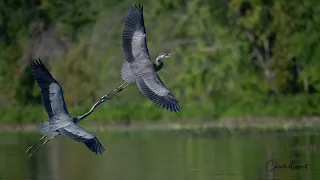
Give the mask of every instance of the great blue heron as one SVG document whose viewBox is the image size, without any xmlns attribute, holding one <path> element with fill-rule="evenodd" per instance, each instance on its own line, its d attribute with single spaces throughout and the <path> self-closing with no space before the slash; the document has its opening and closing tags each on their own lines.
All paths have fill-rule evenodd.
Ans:
<svg viewBox="0 0 320 180">
<path fill-rule="evenodd" d="M 143 7 L 142 5 L 133 5 L 127 15 L 124 22 L 124 30 L 122 35 L 123 49 L 124 54 L 127 61 L 123 64 L 121 72 L 122 78 L 125 82 L 118 87 L 114 91 L 118 92 L 123 90 L 131 83 L 136 83 L 139 89 L 144 95 L 147 98 L 159 106 L 172 112 L 178 112 L 181 108 L 177 101 L 175 99 L 173 95 L 166 87 L 156 72 L 160 70 L 163 66 L 161 59 L 170 57 L 172 54 L 161 53 L 157 58 L 155 64 L 150 60 L 150 56 L 148 51 L 146 39 L 146 31 L 144 26 Z"/>
<path fill-rule="evenodd" d="M 77 125 L 77 123 L 86 117 L 93 112 L 96 107 L 103 102 L 108 100 L 108 94 L 104 96 L 98 101 L 94 104 L 92 108 L 88 112 L 81 116 L 71 117 L 69 114 L 64 100 L 63 91 L 59 84 L 48 71 L 39 59 L 32 63 L 31 66 L 33 74 L 41 90 L 42 102 L 48 115 L 50 119 L 49 121 L 42 121 L 40 124 L 40 131 L 43 136 L 33 145 L 25 152 L 27 152 L 42 140 L 46 137 L 50 137 L 39 146 L 28 158 L 38 151 L 42 146 L 54 138 L 62 134 L 63 135 L 85 144 L 89 149 L 97 154 L 99 153 L 102 154 L 105 150 L 98 140 L 94 135 L 87 131 Z"/>
</svg>

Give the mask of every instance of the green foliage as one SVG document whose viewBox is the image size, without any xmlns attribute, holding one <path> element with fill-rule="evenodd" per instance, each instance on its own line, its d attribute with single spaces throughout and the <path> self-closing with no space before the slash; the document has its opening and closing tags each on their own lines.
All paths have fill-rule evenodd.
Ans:
<svg viewBox="0 0 320 180">
<path fill-rule="evenodd" d="M 167 120 L 213 120 L 235 117 L 239 118 L 256 117 L 293 117 L 314 116 L 318 116 L 320 111 L 318 104 L 320 97 L 319 95 L 305 95 L 301 95 L 273 96 L 274 97 L 258 96 L 244 99 L 243 97 L 224 97 L 226 96 L 217 97 L 215 101 L 211 102 L 207 101 L 202 104 L 185 104 L 181 112 L 176 114 L 165 111 L 161 108 L 153 105 L 146 105 L 142 103 L 132 103 L 128 104 L 119 102 L 119 101 L 103 104 L 94 111 L 83 123 L 90 123 L 92 120 L 104 122 L 109 122 L 127 120 L 137 121 L 144 120 L 154 121 Z M 24 107 L 7 108 L 0 112 L 0 124 L 17 123 L 23 123 L 21 124 L 39 122 L 48 118 L 43 106 L 28 105 Z M 91 105 L 83 105 L 79 106 L 73 106 L 68 108 L 71 115 L 81 115 L 88 111 L 91 107 Z"/>
<path fill-rule="evenodd" d="M 206 1 L 195 0 L 187 1 L 177 0 L 169 1 L 165 0 L 149 1 L 141 0 L 137 2 L 144 4 L 145 23 L 150 54 L 153 60 L 160 52 L 174 52 L 176 56 L 166 60 L 164 67 L 159 73 L 163 81 L 183 107 L 182 112 L 176 114 L 165 111 L 144 98 L 136 86 L 132 84 L 117 98 L 116 102 L 99 108 L 89 117 L 98 120 L 119 120 L 128 119 L 137 120 L 146 119 L 150 120 L 173 119 L 213 119 L 221 117 L 260 116 L 316 116 L 320 114 L 320 110 L 318 106 L 320 90 L 320 30 L 319 4 L 314 0 L 291 1 L 287 0 L 277 1 L 254 0 Z M 39 90 L 27 66 L 33 58 L 46 51 L 45 60 L 46 66 L 63 87 L 66 101 L 72 114 L 82 114 L 101 96 L 121 84 L 120 68 L 125 60 L 121 47 L 121 34 L 123 26 L 123 19 L 132 2 L 78 0 L 66 1 L 47 0 L 39 2 L 33 1 L 0 1 L 0 5 L 7 7 L 0 10 L 0 30 L 1 34 L 0 49 L 0 122 L 19 121 L 25 120 L 29 122 L 46 118 L 42 112 Z M 55 45 L 41 42 L 42 37 L 50 38 L 62 43 Z M 54 54 L 63 46 L 65 50 L 60 57 Z M 40 48 L 34 48 L 38 41 Z"/>
</svg>

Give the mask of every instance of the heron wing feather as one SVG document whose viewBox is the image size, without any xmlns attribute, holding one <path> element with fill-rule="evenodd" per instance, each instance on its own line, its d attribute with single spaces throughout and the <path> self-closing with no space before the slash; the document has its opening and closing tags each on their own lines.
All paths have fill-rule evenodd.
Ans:
<svg viewBox="0 0 320 180">
<path fill-rule="evenodd" d="M 123 50 L 126 60 L 130 63 L 134 61 L 142 58 L 146 58 L 150 60 L 150 58 L 147 46 L 146 37 L 146 31 L 144 26 L 143 7 L 144 6 L 139 6 L 135 5 L 129 10 L 128 14 L 125 19 L 124 24 L 124 28 L 122 36 L 123 48 Z"/>
<path fill-rule="evenodd" d="M 83 143 L 93 152 L 102 154 L 103 153 L 105 149 L 104 148 L 99 141 L 94 135 L 75 124 L 74 123 L 70 123 L 70 124 L 60 129 L 59 128 L 59 132 L 65 136 L 66 136 L 79 142 L 81 142 Z"/>
<path fill-rule="evenodd" d="M 154 72 L 146 74 L 142 77 L 137 78 L 137 84 L 140 90 L 144 95 L 147 98 L 159 106 L 172 112 L 176 112 L 180 110 L 181 108 L 179 104 L 175 99 L 172 93 L 167 89 L 158 75 Z"/>
<path fill-rule="evenodd" d="M 58 114 L 65 114 L 69 115 L 66 105 L 64 100 L 63 91 L 60 85 L 47 70 L 40 60 L 39 60 L 32 63 L 31 66 L 33 74 L 41 90 L 42 102 L 48 115 L 50 119 L 54 116 Z"/>
</svg>

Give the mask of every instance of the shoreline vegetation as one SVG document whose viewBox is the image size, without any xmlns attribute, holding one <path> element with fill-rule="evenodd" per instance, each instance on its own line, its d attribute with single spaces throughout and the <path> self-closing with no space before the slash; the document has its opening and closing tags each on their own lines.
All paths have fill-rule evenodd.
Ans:
<svg viewBox="0 0 320 180">
<path fill-rule="evenodd" d="M 133 85 L 128 90 L 120 93 L 117 98 L 106 102 L 97 107 L 93 113 L 88 116 L 84 122 L 89 122 L 99 120 L 104 120 L 102 122 L 131 120 L 132 121 L 147 120 L 151 122 L 155 122 L 165 120 L 189 120 L 198 121 L 202 120 L 219 121 L 226 118 L 230 119 L 237 118 L 235 119 L 250 117 L 262 118 L 269 117 L 284 117 L 287 119 L 305 117 L 316 117 L 320 116 L 320 94 L 281 95 L 257 96 L 253 95 L 249 98 L 240 96 L 230 96 L 217 94 L 213 99 L 204 100 L 198 103 L 186 103 L 186 101 L 180 101 L 182 108 L 180 112 L 175 113 L 162 109 L 147 99 L 140 93 L 134 98 L 138 99 L 129 103 L 125 96 L 130 95 L 130 91 L 139 89 Z M 38 123 L 43 120 L 47 120 L 48 117 L 42 104 L 30 103 L 24 106 L 19 105 L 11 106 L 1 109 L 0 114 L 0 124 L 11 124 L 34 123 Z M 71 105 L 67 103 L 68 111 L 71 116 L 82 115 L 90 109 L 94 102 L 75 105 Z M 41 97 L 37 100 L 41 101 Z"/>
<path fill-rule="evenodd" d="M 191 121 L 193 120 L 185 121 L 170 121 L 170 120 L 154 122 L 146 121 L 133 121 L 129 123 L 126 121 L 118 123 L 119 121 L 114 122 L 100 123 L 104 121 L 96 122 L 87 122 L 82 124 L 83 127 L 91 131 L 102 132 L 138 132 L 142 131 L 147 132 L 166 132 L 164 131 L 187 133 L 195 135 L 215 136 L 244 135 L 254 135 L 292 133 L 296 135 L 300 133 L 309 133 L 314 134 L 319 133 L 320 121 L 320 117 L 314 117 L 292 118 L 288 119 L 279 117 L 257 118 L 249 117 L 251 118 L 221 119 L 218 121 Z M 39 128 L 39 124 L 33 123 L 26 123 L 22 124 L 0 124 L 0 132 L 7 132 L 11 133 L 20 132 L 38 132 Z"/>
<path fill-rule="evenodd" d="M 316 129 L 320 123 L 320 106 L 318 106 L 319 98 L 318 94 L 312 95 L 266 96 L 252 96 L 251 99 L 242 97 L 232 98 L 230 95 L 227 99 L 222 96 L 218 97 L 212 102 L 205 101 L 200 104 L 186 104 L 182 103 L 182 110 L 177 113 L 172 113 L 161 108 L 146 100 L 147 104 L 139 102 L 123 103 L 122 98 L 122 93 L 127 94 L 130 92 L 122 92 L 117 98 L 102 104 L 85 120 L 79 123 L 92 131 L 125 131 L 146 130 L 165 131 L 169 130 L 185 132 L 190 132 L 194 134 L 243 134 L 277 132 L 312 131 Z M 5 131 L 9 132 L 30 131 L 38 131 L 39 123 L 43 120 L 49 120 L 43 106 L 31 104 L 24 107 L 18 106 L 0 111 L 0 132 Z M 90 109 L 92 104 L 88 105 L 84 104 L 77 106 L 70 106 L 68 109 L 70 116 L 78 115 L 82 115 Z M 141 94 L 139 98 L 145 98 Z"/>
</svg>

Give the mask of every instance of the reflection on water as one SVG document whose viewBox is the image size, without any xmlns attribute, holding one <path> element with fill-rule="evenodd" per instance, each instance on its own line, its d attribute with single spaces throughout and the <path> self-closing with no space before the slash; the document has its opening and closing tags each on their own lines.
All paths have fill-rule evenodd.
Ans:
<svg viewBox="0 0 320 180">
<path fill-rule="evenodd" d="M 69 180 L 161 180 L 209 180 L 213 179 L 226 180 L 245 180 L 276 179 L 287 180 L 291 179 L 298 180 L 308 180 L 319 179 L 320 175 L 319 170 L 320 150 L 309 150 L 303 147 L 318 146 L 320 138 L 312 135 L 304 136 L 284 136 L 234 137 L 207 138 L 195 137 L 170 133 L 163 134 L 159 133 L 119 133 L 115 134 L 107 133 L 95 133 L 107 151 L 102 155 L 96 155 L 87 149 L 84 145 L 63 137 L 59 137 L 51 141 L 34 156 L 27 160 L 25 150 L 41 136 L 39 133 L 25 134 L 14 134 L 0 134 L 0 179 L 7 180 L 54 180 L 58 179 Z M 289 168 L 282 169 L 276 169 L 272 171 L 266 171 L 266 163 L 270 160 L 275 160 L 281 167 L 284 163 L 289 167 L 292 159 L 296 165 L 303 165 L 307 163 L 310 165 L 307 169 L 293 170 Z"/>
</svg>

